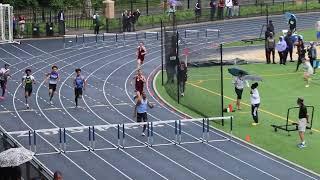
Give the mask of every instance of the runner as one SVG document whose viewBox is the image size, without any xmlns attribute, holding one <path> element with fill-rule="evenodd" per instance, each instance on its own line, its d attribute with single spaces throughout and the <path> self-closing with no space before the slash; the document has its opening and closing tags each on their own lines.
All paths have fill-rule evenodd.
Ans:
<svg viewBox="0 0 320 180">
<path fill-rule="evenodd" d="M 305 142 L 304 135 L 306 128 L 309 118 L 308 120 L 309 116 L 308 115 L 306 106 L 304 104 L 304 100 L 302 98 L 298 98 L 297 103 L 299 107 L 299 117 L 298 126 L 299 136 L 301 141 L 302 142 L 297 145 L 299 148 L 303 148 L 306 147 Z"/>
<path fill-rule="evenodd" d="M 138 68 L 137 75 L 135 75 L 133 79 L 134 79 L 135 83 L 135 91 L 136 95 L 134 96 L 134 100 L 136 100 L 138 96 L 140 96 L 142 94 L 144 87 L 145 82 L 146 84 L 146 78 L 143 76 L 142 71 L 143 70 L 139 69 Z M 131 85 L 133 85 L 132 81 L 131 80 Z"/>
<path fill-rule="evenodd" d="M 82 98 L 82 94 L 86 87 L 87 81 L 86 81 L 84 76 L 81 75 L 81 68 L 80 70 L 79 68 L 75 70 L 76 74 L 76 76 L 73 82 L 74 86 L 75 99 L 76 107 L 78 107 L 78 98 Z"/>
<path fill-rule="evenodd" d="M 57 74 L 58 67 L 56 66 L 52 66 L 52 71 L 46 75 L 46 80 L 45 80 L 47 84 L 48 79 L 49 81 L 49 92 L 50 104 L 54 104 L 52 102 L 52 99 L 56 90 L 57 82 L 58 82 L 60 78 L 58 72 Z"/>
<path fill-rule="evenodd" d="M 25 71 L 26 75 L 23 76 L 22 80 L 23 86 L 21 87 L 24 87 L 25 91 L 25 100 L 27 109 L 29 109 L 30 108 L 28 102 L 28 97 L 31 97 L 32 93 L 32 85 L 35 84 L 35 79 L 31 74 L 31 69 L 26 69 Z"/>
<path fill-rule="evenodd" d="M 10 77 L 10 75 L 9 64 L 5 64 L 4 68 L 1 68 L 0 71 L 0 84 L 2 91 L 2 96 L 0 96 L 0 99 L 4 99 L 5 92 L 6 92 L 8 77 Z"/>
<path fill-rule="evenodd" d="M 138 118 L 137 119 L 137 122 L 147 122 L 148 118 L 147 117 L 147 108 L 153 108 L 154 106 L 154 105 L 150 103 L 147 99 L 145 92 L 142 92 L 142 95 L 139 95 L 138 98 L 137 102 L 134 109 L 134 117 Z M 145 131 L 147 126 L 146 123 L 143 127 L 142 136 L 145 136 Z"/>
<path fill-rule="evenodd" d="M 137 48 L 137 53 L 136 51 L 137 58 L 138 70 L 142 64 L 143 64 L 145 56 L 147 52 L 146 48 L 145 47 L 143 42 L 140 42 L 138 47 Z"/>
<path fill-rule="evenodd" d="M 311 79 L 311 76 L 314 72 L 313 68 L 310 62 L 310 60 L 304 58 L 302 59 L 304 71 L 304 79 L 306 82 L 306 83 L 305 87 L 309 87 L 309 83 Z"/>
</svg>

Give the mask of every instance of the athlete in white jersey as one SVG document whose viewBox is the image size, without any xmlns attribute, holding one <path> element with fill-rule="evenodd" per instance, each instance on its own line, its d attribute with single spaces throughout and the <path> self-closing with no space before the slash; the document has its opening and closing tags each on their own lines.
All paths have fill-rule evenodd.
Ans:
<svg viewBox="0 0 320 180">
<path fill-rule="evenodd" d="M 5 66 L 4 67 L 0 69 L 0 84 L 2 91 L 2 96 L 1 94 L 0 99 L 4 99 L 5 92 L 6 92 L 8 77 L 10 77 L 10 75 L 9 64 L 5 64 Z"/>
<path fill-rule="evenodd" d="M 60 78 L 59 74 L 57 73 L 58 67 L 56 66 L 52 66 L 52 71 L 46 75 L 46 80 L 45 80 L 46 82 L 49 81 L 49 92 L 50 104 L 54 104 L 52 102 L 52 99 L 56 90 L 56 87 L 58 82 Z"/>
</svg>

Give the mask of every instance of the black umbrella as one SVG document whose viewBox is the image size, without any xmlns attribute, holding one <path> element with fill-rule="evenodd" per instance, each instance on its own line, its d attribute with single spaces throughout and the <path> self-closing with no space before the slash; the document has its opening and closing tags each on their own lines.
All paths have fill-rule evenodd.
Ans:
<svg viewBox="0 0 320 180">
<path fill-rule="evenodd" d="M 231 68 L 229 68 L 228 71 L 231 75 L 235 76 L 239 76 L 240 74 L 243 75 L 248 75 L 249 73 L 239 68 L 235 67 Z"/>
</svg>

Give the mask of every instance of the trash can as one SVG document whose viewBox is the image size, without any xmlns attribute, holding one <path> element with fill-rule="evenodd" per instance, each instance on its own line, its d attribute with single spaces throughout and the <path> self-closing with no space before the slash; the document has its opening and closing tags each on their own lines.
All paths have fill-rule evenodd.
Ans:
<svg viewBox="0 0 320 180">
<path fill-rule="evenodd" d="M 54 35 L 53 24 L 54 23 L 46 23 L 46 35 L 49 36 L 53 36 Z"/>
<path fill-rule="evenodd" d="M 39 37 L 40 35 L 40 29 L 39 24 L 32 24 L 32 33 L 33 37 Z"/>
</svg>

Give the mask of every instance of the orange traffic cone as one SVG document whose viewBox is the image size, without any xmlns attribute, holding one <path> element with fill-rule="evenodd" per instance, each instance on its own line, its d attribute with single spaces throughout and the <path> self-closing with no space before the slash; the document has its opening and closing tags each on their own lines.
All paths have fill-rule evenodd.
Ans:
<svg viewBox="0 0 320 180">
<path fill-rule="evenodd" d="M 228 104 L 230 105 L 228 107 L 230 112 L 233 112 L 233 108 L 232 104 Z"/>
<path fill-rule="evenodd" d="M 250 135 L 246 135 L 245 140 L 248 142 L 252 141 L 251 140 Z"/>
</svg>

